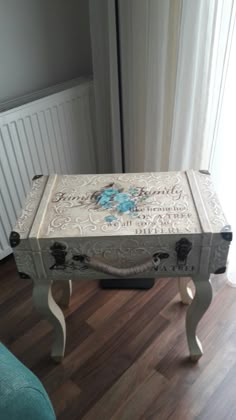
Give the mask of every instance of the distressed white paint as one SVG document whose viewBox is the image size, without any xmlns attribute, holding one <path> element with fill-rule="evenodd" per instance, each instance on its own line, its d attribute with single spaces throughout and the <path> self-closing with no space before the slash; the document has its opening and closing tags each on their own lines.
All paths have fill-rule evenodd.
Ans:
<svg viewBox="0 0 236 420">
<path fill-rule="evenodd" d="M 182 303 L 187 305 L 191 303 L 193 299 L 193 294 L 191 289 L 189 286 L 190 278 L 186 277 L 187 278 L 181 277 L 178 279 L 178 283 L 180 295 Z"/>
<path fill-rule="evenodd" d="M 88 175 L 54 175 L 36 180 L 27 201 L 26 206 L 14 229 L 16 238 L 18 233 L 21 239 L 19 244 L 13 242 L 18 270 L 30 276 L 34 282 L 34 301 L 37 308 L 54 325 L 56 336 L 52 353 L 53 358 L 59 361 L 63 358 L 66 338 L 64 317 L 60 309 L 51 296 L 51 281 L 63 281 L 64 288 L 64 302 L 68 303 L 71 292 L 71 284 L 64 281 L 100 278 L 102 270 L 104 278 L 126 275 L 132 278 L 147 277 L 181 277 L 179 283 L 182 302 L 192 304 L 187 312 L 186 325 L 187 337 L 192 360 L 198 360 L 202 353 L 202 346 L 196 334 L 197 325 L 211 302 L 212 292 L 209 280 L 210 274 L 226 265 L 231 233 L 229 227 L 226 231 L 228 238 L 222 236 L 222 230 L 227 223 L 213 188 L 210 174 L 193 171 L 152 173 Z M 178 254 L 178 244 L 180 240 L 190 243 L 191 247 L 185 257 L 181 258 Z M 193 300 L 187 287 L 188 276 L 193 278 L 196 290 Z M 134 207 L 126 207 L 127 203 L 134 203 Z M 144 267 L 148 272 L 139 274 Z M 43 185 L 43 194 L 39 194 Z"/>
<path fill-rule="evenodd" d="M 56 362 L 60 362 L 64 355 L 66 339 L 66 328 L 65 321 L 63 313 L 60 308 L 55 301 L 52 295 L 51 287 L 51 283 L 40 282 L 34 285 L 33 292 L 33 299 L 35 307 L 41 315 L 47 319 L 53 325 L 54 329 L 54 339 L 51 353 L 52 357 Z"/>
</svg>

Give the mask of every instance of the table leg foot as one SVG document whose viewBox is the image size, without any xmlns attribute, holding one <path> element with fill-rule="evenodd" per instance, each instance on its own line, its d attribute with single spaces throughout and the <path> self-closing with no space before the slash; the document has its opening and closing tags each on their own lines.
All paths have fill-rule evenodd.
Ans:
<svg viewBox="0 0 236 420">
<path fill-rule="evenodd" d="M 179 277 L 178 280 L 178 284 L 180 296 L 182 303 L 188 305 L 192 302 L 193 298 L 193 294 L 191 288 L 189 287 L 189 283 L 190 279 L 186 277 Z"/>
<path fill-rule="evenodd" d="M 72 294 L 72 281 L 70 280 L 64 280 L 59 282 L 62 287 L 62 295 L 60 300 L 60 304 L 64 307 L 69 307 L 70 302 L 70 298 Z"/>
<path fill-rule="evenodd" d="M 51 355 L 53 359 L 58 362 L 61 361 L 64 355 L 66 338 L 66 329 L 64 316 L 61 310 L 55 301 L 52 295 L 51 288 L 51 284 L 41 284 L 37 283 L 34 287 L 33 292 L 33 297 L 34 305 L 38 312 L 51 323 L 54 329 L 54 339 L 52 347 Z"/>
<path fill-rule="evenodd" d="M 196 361 L 202 356 L 203 352 L 201 343 L 196 334 L 197 327 L 200 320 L 203 316 L 208 308 L 211 302 L 212 298 L 212 289 L 211 284 L 208 277 L 199 277 L 197 276 L 193 278 L 196 290 L 194 298 L 190 306 L 187 311 L 186 320 L 186 331 L 191 360 Z"/>
</svg>

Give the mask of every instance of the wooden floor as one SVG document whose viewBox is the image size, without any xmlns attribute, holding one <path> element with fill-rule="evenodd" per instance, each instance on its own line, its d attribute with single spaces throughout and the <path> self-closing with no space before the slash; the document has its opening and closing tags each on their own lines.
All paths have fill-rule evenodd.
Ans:
<svg viewBox="0 0 236 420">
<path fill-rule="evenodd" d="M 41 379 L 49 394 L 59 420 L 84 419 L 89 420 L 113 420 L 165 419 L 178 420 L 204 419 L 225 420 L 236 419 L 236 290 L 227 286 L 220 276 L 213 281 L 214 297 L 212 305 L 199 325 L 199 335 L 204 347 L 204 355 L 197 364 L 192 364 L 187 357 L 188 353 L 184 327 L 186 307 L 179 303 L 176 279 L 159 279 L 150 291 L 110 291 L 100 290 L 96 281 L 73 283 L 74 290 L 70 308 L 65 310 L 67 325 L 67 343 L 65 359 L 61 365 L 54 364 L 49 357 L 51 338 L 51 329 L 47 322 L 41 319 L 33 308 L 31 298 L 32 286 L 29 280 L 20 280 L 17 275 L 13 259 L 9 258 L 0 265 L 0 340 Z M 60 299 L 60 289 L 55 289 L 55 296 Z"/>
</svg>

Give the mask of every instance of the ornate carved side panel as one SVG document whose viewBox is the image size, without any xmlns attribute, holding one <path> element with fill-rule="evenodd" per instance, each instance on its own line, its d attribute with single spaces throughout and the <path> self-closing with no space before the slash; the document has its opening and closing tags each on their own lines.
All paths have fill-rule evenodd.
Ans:
<svg viewBox="0 0 236 420">
<path fill-rule="evenodd" d="M 210 272 L 219 274 L 224 272 L 226 270 L 227 260 L 229 249 L 230 244 L 232 240 L 232 235 L 231 228 L 227 221 L 216 193 L 214 187 L 211 177 L 208 174 L 200 172 L 195 172 L 203 200 L 206 207 L 207 212 L 210 223 L 213 236 L 211 247 L 210 266 Z"/>
<path fill-rule="evenodd" d="M 34 254 L 30 251 L 18 251 L 18 250 L 14 252 L 14 254 L 15 260 L 19 274 L 21 278 L 29 278 L 33 279 L 37 276 L 36 271 L 33 255 Z"/>
<path fill-rule="evenodd" d="M 47 275 L 53 278 L 62 278 L 66 275 L 73 277 L 82 277 L 98 278 L 102 275 L 87 268 L 83 260 L 84 255 L 91 257 L 95 256 L 105 263 L 118 267 L 125 268 L 137 265 L 151 257 L 157 253 L 164 255 L 164 259 L 161 259 L 161 263 L 156 271 L 145 273 L 145 277 L 154 277 L 161 274 L 170 276 L 179 275 L 190 275 L 198 272 L 200 253 L 200 245 L 198 241 L 192 244 L 192 250 L 188 249 L 188 252 L 184 260 L 179 260 L 176 244 L 178 237 L 169 239 L 152 236 L 154 237 L 122 238 L 109 238 L 83 239 L 71 241 L 61 240 L 48 244 L 48 248 L 43 251 L 43 259 L 45 268 Z"/>
<path fill-rule="evenodd" d="M 230 241 L 223 239 L 221 234 L 219 234 L 215 236 L 212 245 L 210 261 L 210 271 L 211 273 L 220 274 L 225 272 L 226 270 L 228 253 L 229 251 Z"/>
<path fill-rule="evenodd" d="M 220 203 L 216 193 L 214 187 L 212 180 L 210 176 L 204 173 L 195 171 L 195 174 L 197 178 L 199 187 L 208 215 L 209 220 L 212 228 L 212 232 L 219 232 L 228 224 Z"/>
<path fill-rule="evenodd" d="M 13 230 L 13 232 L 11 232 L 9 240 L 12 247 L 13 248 L 17 247 L 17 250 L 27 250 L 30 248 L 28 240 L 28 236 L 38 207 L 48 178 L 47 176 L 41 176 L 33 181 L 32 188 L 27 196 L 24 208 L 21 213 Z"/>
</svg>

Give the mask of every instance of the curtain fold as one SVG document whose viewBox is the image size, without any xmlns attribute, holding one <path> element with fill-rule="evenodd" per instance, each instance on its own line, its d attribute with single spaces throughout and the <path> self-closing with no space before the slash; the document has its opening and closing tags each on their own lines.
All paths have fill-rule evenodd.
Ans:
<svg viewBox="0 0 236 420">
<path fill-rule="evenodd" d="M 95 111 L 95 142 L 94 147 L 96 155 L 97 173 L 122 172 L 122 147 L 121 138 L 120 115 L 119 88 L 118 71 L 117 48 L 116 5 L 115 0 L 89 0 L 90 20 L 90 28 L 93 68 L 94 91 L 95 101 L 94 105 Z"/>
<path fill-rule="evenodd" d="M 172 170 L 195 168 L 208 169 L 214 135 L 214 130 L 224 71 L 224 59 L 228 46 L 228 30 L 230 26 L 233 0 L 218 1 L 214 0 L 119 0 L 119 14 L 121 69 L 125 160 L 125 172 Z"/>
</svg>

